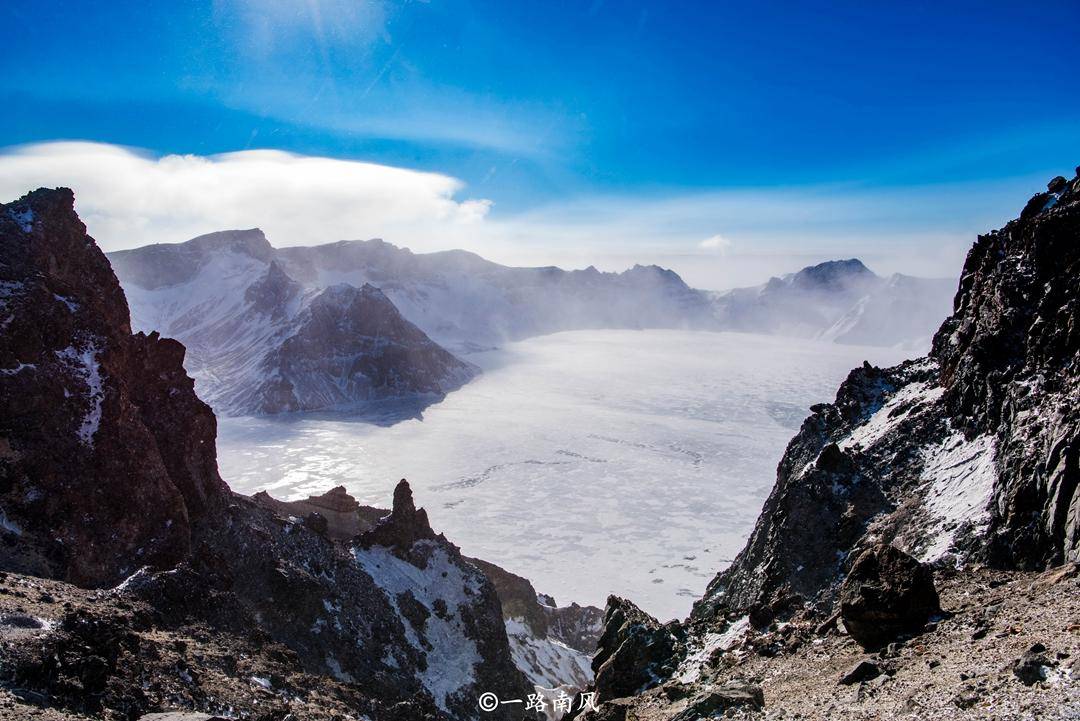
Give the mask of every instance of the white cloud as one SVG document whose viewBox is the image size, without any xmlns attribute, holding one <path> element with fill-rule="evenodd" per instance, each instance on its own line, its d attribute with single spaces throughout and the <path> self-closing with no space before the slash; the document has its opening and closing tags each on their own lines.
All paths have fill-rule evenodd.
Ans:
<svg viewBox="0 0 1080 721">
<path fill-rule="evenodd" d="M 449 176 L 362 162 L 303 156 L 277 151 L 245 151 L 212 156 L 155 156 L 131 148 L 84 142 L 52 142 L 0 150 L 0 200 L 11 200 L 38 186 L 67 186 L 75 189 L 77 208 L 92 234 L 107 251 L 159 242 L 180 242 L 203 233 L 230 228 L 261 227 L 275 246 L 307 245 L 377 237 L 418 252 L 464 248 L 500 263 L 622 270 L 635 263 L 656 263 L 676 270 L 693 286 L 715 289 L 750 284 L 824 260 L 859 256 L 879 273 L 904 272 L 918 275 L 955 276 L 976 234 L 1000 225 L 1015 214 L 1025 193 L 1042 185 L 1026 177 L 991 184 L 968 183 L 902 188 L 864 188 L 843 185 L 781 188 L 730 188 L 664 196 L 576 195 L 569 199 L 513 213 L 499 213 L 488 199 L 463 197 L 464 182 Z"/>
<path fill-rule="evenodd" d="M 75 191 L 78 212 L 102 248 L 112 250 L 159 242 L 179 242 L 206 232 L 227 228 L 261 227 L 275 245 L 317 244 L 342 239 L 381 237 L 407 243 L 445 235 L 457 226 L 471 226 L 485 219 L 492 202 L 482 199 L 455 200 L 464 183 L 449 176 L 368 163 L 298 155 L 272 150 L 244 151 L 211 156 L 171 155 L 158 158 L 129 148 L 88 142 L 55 142 L 16 147 L 0 154 L 0 197 L 11 200 L 38 186 L 69 186 Z"/>
<path fill-rule="evenodd" d="M 723 254 L 727 253 L 732 248 L 732 241 L 729 239 L 719 234 L 715 234 L 701 241 L 697 246 L 701 249 Z"/>
</svg>

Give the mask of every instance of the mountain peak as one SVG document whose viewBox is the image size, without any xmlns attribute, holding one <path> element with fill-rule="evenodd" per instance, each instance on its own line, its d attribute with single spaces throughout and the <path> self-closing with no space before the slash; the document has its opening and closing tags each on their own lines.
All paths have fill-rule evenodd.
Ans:
<svg viewBox="0 0 1080 721">
<path fill-rule="evenodd" d="M 258 228 L 249 229 L 223 230 L 202 235 L 181 244 L 203 252 L 211 252 L 219 250 L 229 250 L 239 253 L 245 254 L 262 261 L 269 262 L 273 259 L 273 249 L 262 230 Z"/>
<path fill-rule="evenodd" d="M 806 267 L 791 276 L 791 285 L 806 289 L 830 289 L 847 286 L 848 284 L 873 280 L 878 277 L 857 258 L 840 260 L 833 260 Z"/>
</svg>

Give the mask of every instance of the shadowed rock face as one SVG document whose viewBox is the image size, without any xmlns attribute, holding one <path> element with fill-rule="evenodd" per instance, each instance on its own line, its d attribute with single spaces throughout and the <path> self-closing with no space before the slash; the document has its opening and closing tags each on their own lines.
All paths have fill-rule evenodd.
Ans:
<svg viewBox="0 0 1080 721">
<path fill-rule="evenodd" d="M 403 318 L 386 296 L 374 286 L 366 285 L 359 289 L 346 285 L 337 285 L 323 291 L 295 318 L 286 338 L 262 359 L 260 372 L 251 379 L 251 383 L 237 388 L 230 406 L 237 410 L 272 413 L 346 407 L 385 397 L 415 395 L 439 396 L 464 384 L 476 371 L 433 342 L 421 331 Z"/>
<path fill-rule="evenodd" d="M 401 479 L 395 488 L 391 513 L 378 521 L 372 529 L 362 534 L 358 540 L 363 547 L 381 546 L 404 551 L 410 549 L 417 541 L 431 539 L 436 537 L 430 526 L 426 512 L 423 508 L 417 509 L 414 503 L 410 486 L 405 479 Z"/>
<path fill-rule="evenodd" d="M 450 354 L 403 317 L 383 293 L 370 284 L 355 286 L 339 283 L 320 288 L 306 288 L 294 279 L 259 230 L 217 232 L 179 245 L 156 245 L 109 255 L 126 285 L 135 327 L 160 330 L 181 340 L 189 349 L 187 363 L 200 393 L 221 415 L 240 415 L 323 410 L 363 411 L 371 402 L 395 398 L 415 399 L 417 407 L 429 405 L 474 377 L 477 369 Z"/>
<path fill-rule="evenodd" d="M 265 491 L 258 492 L 252 497 L 257 503 L 286 517 L 293 516 L 305 519 L 314 513 L 325 519 L 326 527 L 323 532 L 330 538 L 341 541 L 352 539 L 364 531 L 370 530 L 380 519 L 388 514 L 386 510 L 359 504 L 347 491 L 344 486 L 337 486 L 324 494 L 297 501 L 281 501 L 273 498 Z"/>
<path fill-rule="evenodd" d="M 189 522 L 227 492 L 216 470 L 215 420 L 210 409 L 197 398 L 182 365 L 185 349 L 177 342 L 130 332 L 126 300 L 105 258 L 74 213 L 71 191 L 42 189 L 0 208 L 0 324 L 0 506 L 6 519 L 3 532 L 11 541 L 2 550 L 4 566 L 90 585 L 111 585 L 144 564 L 166 567 L 183 558 L 191 544 Z"/>
</svg>

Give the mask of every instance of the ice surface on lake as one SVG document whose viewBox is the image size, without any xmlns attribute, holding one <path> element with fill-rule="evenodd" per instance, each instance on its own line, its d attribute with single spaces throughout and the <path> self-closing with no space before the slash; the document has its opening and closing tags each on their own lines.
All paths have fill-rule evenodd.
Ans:
<svg viewBox="0 0 1080 721">
<path fill-rule="evenodd" d="M 389 508 L 395 481 L 408 477 L 418 504 L 427 507 L 432 525 L 468 553 L 531 579 L 538 591 L 552 594 L 560 604 L 575 601 L 603 606 L 609 592 L 627 597 L 662 619 L 685 616 L 711 577 L 739 551 L 775 479 L 775 465 L 813 403 L 832 400 L 839 382 L 865 359 L 882 366 L 900 361 L 907 352 L 743 334 L 676 331 L 577 331 L 536 338 L 466 358 L 484 368 L 484 375 L 414 419 L 378 424 L 340 417 L 226 418 L 219 421 L 219 457 L 222 474 L 235 490 L 248 494 L 265 489 L 277 498 L 297 499 L 343 484 L 363 503 Z"/>
</svg>

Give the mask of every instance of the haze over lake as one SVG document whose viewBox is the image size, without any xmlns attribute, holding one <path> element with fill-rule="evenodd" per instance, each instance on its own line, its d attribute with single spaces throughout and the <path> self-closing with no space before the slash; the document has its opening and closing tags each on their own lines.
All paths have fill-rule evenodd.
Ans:
<svg viewBox="0 0 1080 721">
<path fill-rule="evenodd" d="M 608 593 L 628 596 L 658 618 L 684 617 L 707 583 L 740 549 L 775 479 L 775 466 L 811 404 L 831 400 L 839 382 L 864 359 L 879 365 L 894 363 L 919 352 L 814 342 L 748 334 L 677 331 L 575 331 L 540 337 L 467 357 L 485 370 L 482 376 L 415 418 L 390 423 L 401 409 L 392 405 L 378 424 L 333 415 L 219 419 L 218 451 L 222 476 L 240 493 L 266 490 L 278 499 L 298 499 L 343 484 L 361 503 L 389 507 L 394 482 L 408 477 L 419 504 L 427 508 L 433 527 L 459 545 L 464 553 L 489 560 L 530 579 L 538 591 L 552 594 L 560 604 L 575 601 L 603 606 Z"/>
</svg>

